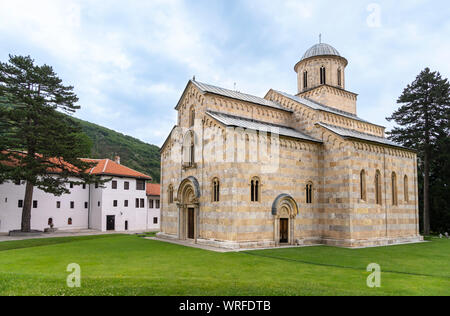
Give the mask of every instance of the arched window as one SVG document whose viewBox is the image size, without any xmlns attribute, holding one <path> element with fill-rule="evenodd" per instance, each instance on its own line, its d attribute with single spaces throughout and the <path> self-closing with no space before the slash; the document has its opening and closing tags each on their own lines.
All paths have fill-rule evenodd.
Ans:
<svg viewBox="0 0 450 316">
<path fill-rule="evenodd" d="M 405 174 L 404 181 L 404 198 L 405 202 L 409 202 L 409 189 L 408 182 L 408 178 Z"/>
<path fill-rule="evenodd" d="M 72 218 L 68 218 L 68 224 L 69 226 L 72 225 Z"/>
<path fill-rule="evenodd" d="M 212 198 L 213 202 L 219 202 L 220 200 L 220 184 L 219 179 L 215 178 L 213 181 L 212 185 L 213 187 L 213 194 Z"/>
<path fill-rule="evenodd" d="M 189 117 L 189 126 L 192 127 L 194 126 L 195 122 L 195 112 L 194 107 L 192 107 L 190 108 Z"/>
<path fill-rule="evenodd" d="M 169 185 L 168 194 L 168 202 L 169 204 L 173 204 L 174 200 L 174 190 L 172 185 Z"/>
<path fill-rule="evenodd" d="M 382 205 L 382 201 L 381 184 L 381 174 L 379 170 L 377 170 L 375 176 L 375 194 L 376 204 L 381 205 Z"/>
<path fill-rule="evenodd" d="M 398 206 L 397 189 L 397 177 L 395 172 L 393 172 L 392 175 L 392 205 L 396 206 L 397 204 Z"/>
<path fill-rule="evenodd" d="M 339 68 L 337 72 L 337 78 L 338 86 L 342 86 L 342 72 L 340 68 Z"/>
<path fill-rule="evenodd" d="M 195 163 L 195 137 L 193 132 L 189 131 L 185 136 L 184 138 L 183 145 L 183 159 L 184 165 L 188 167 L 192 167 Z"/>
<path fill-rule="evenodd" d="M 48 226 L 52 226 L 53 224 L 53 220 L 54 219 L 50 218 L 48 220 Z"/>
<path fill-rule="evenodd" d="M 360 199 L 364 201 L 366 201 L 366 174 L 365 170 L 362 170 L 360 174 Z"/>
<path fill-rule="evenodd" d="M 320 69 L 320 84 L 326 84 L 326 70 L 324 66 L 323 65 Z"/>
<path fill-rule="evenodd" d="M 254 202 L 259 202 L 260 200 L 260 188 L 261 184 L 259 178 L 255 177 L 251 179 L 251 201 Z"/>
<path fill-rule="evenodd" d="M 306 203 L 308 204 L 312 204 L 313 198 L 313 186 L 312 182 L 310 182 L 306 184 L 306 190 L 305 188 L 306 198 Z"/>
<path fill-rule="evenodd" d="M 303 88 L 306 89 L 307 89 L 308 85 L 308 72 L 306 71 L 304 71 L 303 76 Z"/>
</svg>

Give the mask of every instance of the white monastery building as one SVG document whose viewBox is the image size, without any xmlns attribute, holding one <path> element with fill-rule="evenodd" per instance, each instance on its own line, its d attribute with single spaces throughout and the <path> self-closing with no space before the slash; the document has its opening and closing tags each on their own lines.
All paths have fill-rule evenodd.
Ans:
<svg viewBox="0 0 450 316">
<path fill-rule="evenodd" d="M 149 218 L 148 227 L 149 230 L 160 230 L 160 211 L 161 207 L 160 198 L 161 186 L 158 184 L 147 183 L 147 187 L 146 191 L 148 200 L 147 202 L 148 208 L 148 214 Z"/>
<path fill-rule="evenodd" d="M 31 221 L 32 229 L 41 231 L 53 225 L 57 230 L 73 230 L 92 229 L 100 231 L 138 231 L 159 229 L 159 210 L 152 208 L 148 208 L 147 189 L 147 181 L 153 180 L 151 177 L 120 164 L 120 158 L 116 157 L 115 161 L 108 159 L 85 159 L 90 162 L 97 162 L 96 166 L 89 171 L 93 174 L 100 175 L 102 179 L 113 179 L 101 186 L 95 184 L 76 186 L 69 185 L 70 193 L 58 197 L 34 187 Z M 19 183 L 7 182 L 0 185 L 0 233 L 6 233 L 10 231 L 20 229 L 23 203 L 25 192 L 25 180 Z M 152 200 L 159 200 L 159 196 L 153 195 Z M 153 189 L 152 194 L 156 193 Z"/>
</svg>

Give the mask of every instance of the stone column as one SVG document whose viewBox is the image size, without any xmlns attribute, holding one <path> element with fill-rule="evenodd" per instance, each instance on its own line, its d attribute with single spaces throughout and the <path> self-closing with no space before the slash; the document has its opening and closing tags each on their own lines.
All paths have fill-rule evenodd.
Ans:
<svg viewBox="0 0 450 316">
<path fill-rule="evenodd" d="M 181 212 L 182 207 L 181 204 L 178 203 L 177 205 L 178 209 L 178 238 L 179 240 L 183 239 L 181 237 L 182 230 L 181 232 L 181 226 L 182 220 L 181 222 L 182 210 Z"/>
</svg>

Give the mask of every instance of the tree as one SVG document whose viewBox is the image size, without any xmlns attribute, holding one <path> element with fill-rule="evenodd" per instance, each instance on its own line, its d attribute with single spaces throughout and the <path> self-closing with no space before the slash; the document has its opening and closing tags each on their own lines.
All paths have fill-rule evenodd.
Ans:
<svg viewBox="0 0 450 316">
<path fill-rule="evenodd" d="M 103 183 L 100 179 L 85 172 L 94 165 L 78 158 L 87 154 L 89 144 L 82 134 L 80 126 L 67 114 L 71 114 L 81 107 L 74 104 L 79 100 L 73 92 L 73 86 L 63 86 L 62 81 L 49 65 L 37 66 L 30 57 L 16 56 L 9 55 L 9 63 L 0 62 L 0 181 L 26 181 L 26 188 L 23 206 L 21 230 L 25 232 L 31 232 L 31 210 L 34 187 L 57 196 L 71 192 L 65 187 L 68 183 L 76 185 L 87 184 L 96 182 Z"/>
<path fill-rule="evenodd" d="M 439 145 L 444 146 L 443 138 L 448 140 L 449 134 L 449 130 L 450 96 L 449 97 L 450 86 L 448 80 L 442 78 L 439 72 L 431 72 L 429 68 L 425 68 L 417 77 L 414 82 L 408 85 L 404 90 L 397 103 L 403 105 L 386 120 L 390 121 L 395 121 L 399 126 L 389 132 L 389 138 L 407 147 L 412 148 L 417 150 L 419 159 L 419 174 L 423 176 L 423 227 L 425 236 L 430 233 L 430 178 L 433 164 L 437 156 L 432 154 Z"/>
</svg>

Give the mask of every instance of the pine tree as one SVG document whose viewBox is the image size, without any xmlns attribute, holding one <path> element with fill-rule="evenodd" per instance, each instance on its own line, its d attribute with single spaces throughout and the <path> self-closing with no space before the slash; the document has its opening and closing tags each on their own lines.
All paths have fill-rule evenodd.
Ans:
<svg viewBox="0 0 450 316">
<path fill-rule="evenodd" d="M 425 68 L 417 77 L 414 82 L 408 85 L 404 90 L 397 103 L 402 105 L 391 117 L 387 118 L 388 121 L 395 121 L 398 126 L 388 133 L 391 139 L 407 147 L 418 150 L 419 164 L 419 171 L 423 176 L 423 227 L 425 236 L 430 233 L 430 176 L 433 157 L 433 151 L 442 135 L 449 138 L 449 121 L 450 95 L 449 97 L 450 86 L 448 80 L 442 78 L 439 72 L 431 72 L 429 68 Z"/>
<path fill-rule="evenodd" d="M 93 165 L 78 159 L 89 153 L 91 144 L 82 133 L 80 128 L 68 114 L 72 114 L 81 107 L 75 105 L 79 98 L 73 93 L 73 86 L 64 86 L 61 79 L 57 76 L 51 67 L 46 65 L 40 66 L 36 65 L 31 57 L 15 56 L 10 55 L 9 63 L 0 63 L 0 181 L 26 181 L 26 188 L 22 213 L 21 231 L 26 232 L 31 232 L 31 211 L 34 187 L 57 196 L 69 193 L 66 184 L 80 185 L 97 182 L 101 183 L 100 179 L 85 172 Z"/>
</svg>

